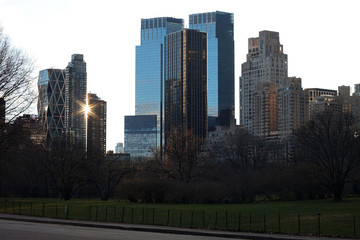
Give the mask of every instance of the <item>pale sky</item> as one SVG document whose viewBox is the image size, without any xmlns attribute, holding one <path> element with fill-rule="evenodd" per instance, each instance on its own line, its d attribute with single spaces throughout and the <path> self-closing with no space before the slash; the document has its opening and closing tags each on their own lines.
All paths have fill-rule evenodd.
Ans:
<svg viewBox="0 0 360 240">
<path fill-rule="evenodd" d="M 158 0 L 145 1 L 97 0 L 0 0 L 0 26 L 10 38 L 13 45 L 26 51 L 36 62 L 35 77 L 41 69 L 56 68 L 64 69 L 74 53 L 83 54 L 87 65 L 88 92 L 96 93 L 99 97 L 107 102 L 107 150 L 113 150 L 116 143 L 124 141 L 124 115 L 135 115 L 135 46 L 140 44 L 140 18 L 167 17 L 183 18 L 187 27 L 189 14 L 216 11 L 234 12 L 235 58 L 235 99 L 236 117 L 239 124 L 239 78 L 241 74 L 241 65 L 246 59 L 248 37 L 258 37 L 259 31 L 268 30 L 280 32 L 280 41 L 284 48 L 284 53 L 288 54 L 288 75 L 301 77 L 304 88 L 323 88 L 336 89 L 341 85 L 353 86 L 360 81 L 358 71 L 360 67 L 360 0 L 303 0 L 299 1 L 283 0 L 229 0 L 207 1 L 185 0 L 180 1 Z M 36 106 L 29 111 L 36 114 Z"/>
</svg>

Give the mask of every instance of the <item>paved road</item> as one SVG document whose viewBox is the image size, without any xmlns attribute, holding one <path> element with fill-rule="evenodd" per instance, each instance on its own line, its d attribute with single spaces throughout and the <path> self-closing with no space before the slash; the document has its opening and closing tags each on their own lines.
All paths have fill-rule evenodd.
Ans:
<svg viewBox="0 0 360 240">
<path fill-rule="evenodd" d="M 0 239 L 3 240 L 62 240 L 66 239 L 67 240 L 96 240 L 100 239 L 133 240 L 141 239 L 152 240 L 184 240 L 182 239 L 191 240 L 219 240 L 232 239 L 230 238 L 221 238 L 211 237 L 182 235 L 161 233 L 143 232 L 122 230 L 85 227 L 39 223 L 23 222 L 18 221 L 0 220 Z"/>
</svg>

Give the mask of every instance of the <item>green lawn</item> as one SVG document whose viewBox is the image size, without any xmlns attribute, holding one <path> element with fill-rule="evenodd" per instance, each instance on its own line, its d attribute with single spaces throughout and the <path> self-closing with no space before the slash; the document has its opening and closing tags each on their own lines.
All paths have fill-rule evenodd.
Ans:
<svg viewBox="0 0 360 240">
<path fill-rule="evenodd" d="M 148 204 L 113 201 L 104 202 L 96 200 L 74 200 L 65 202 L 57 199 L 15 199 L 0 200 L 0 212 L 5 213 L 40 216 L 56 218 L 131 223 L 165 225 L 192 228 L 200 228 L 237 231 L 242 231 L 284 233 L 307 235 L 318 235 L 327 236 L 335 236 L 354 237 L 354 230 L 357 237 L 360 237 L 360 198 L 345 198 L 343 202 L 335 203 L 331 200 L 301 201 L 293 201 L 283 202 L 271 201 L 248 204 L 173 204 Z"/>
</svg>

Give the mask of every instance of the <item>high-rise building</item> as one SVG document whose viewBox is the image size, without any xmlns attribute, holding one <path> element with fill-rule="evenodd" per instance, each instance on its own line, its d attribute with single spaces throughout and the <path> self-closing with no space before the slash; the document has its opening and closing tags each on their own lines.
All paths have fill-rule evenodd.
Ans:
<svg viewBox="0 0 360 240">
<path fill-rule="evenodd" d="M 350 92 L 351 92 L 350 86 L 346 86 L 342 85 L 343 86 L 338 86 L 338 94 L 339 96 L 343 96 L 347 97 L 350 96 Z"/>
<path fill-rule="evenodd" d="M 164 96 L 163 91 L 164 87 L 163 82 L 163 58 L 164 60 L 163 49 L 164 37 L 170 33 L 182 30 L 184 25 L 183 19 L 172 18 L 168 17 L 159 18 L 141 19 L 141 45 L 136 46 L 136 64 L 135 97 L 135 115 L 157 115 L 157 140 L 150 145 L 160 146 L 162 142 L 162 128 L 163 100 Z M 144 121 L 142 119 L 138 121 Z M 127 147 L 125 142 L 125 147 Z"/>
<path fill-rule="evenodd" d="M 105 101 L 100 99 L 97 95 L 92 93 L 88 93 L 88 102 L 89 110 L 87 114 L 87 155 L 90 156 L 94 155 L 101 154 L 105 156 L 106 152 L 106 115 L 107 109 Z"/>
<path fill-rule="evenodd" d="M 283 139 L 294 134 L 294 130 L 300 127 L 306 123 L 309 119 L 309 99 L 307 95 L 307 92 L 302 89 L 301 82 L 301 78 L 293 77 L 289 77 L 289 87 L 285 88 L 278 89 L 277 94 L 278 116 L 278 130 L 281 138 Z"/>
<path fill-rule="evenodd" d="M 171 133 L 172 129 L 180 127 L 185 130 L 191 130 L 194 135 L 204 139 L 207 135 L 207 34 L 197 30 L 187 29 L 185 30 L 170 34 L 165 37 L 164 51 L 165 55 L 165 72 L 164 76 L 165 82 L 165 145 L 167 136 Z"/>
<path fill-rule="evenodd" d="M 124 153 L 124 148 L 123 143 L 120 142 L 116 144 L 115 148 L 115 152 L 116 154 L 119 153 Z"/>
<path fill-rule="evenodd" d="M 257 110 L 255 104 L 266 105 L 267 103 L 258 102 L 262 99 L 257 97 L 257 102 L 255 102 L 255 95 L 258 95 L 258 84 L 268 83 L 265 85 L 276 89 L 288 87 L 288 60 L 287 56 L 283 51 L 283 45 L 280 44 L 279 33 L 270 31 L 261 31 L 258 38 L 249 38 L 248 43 L 248 48 L 247 61 L 242 64 L 242 75 L 240 78 L 240 124 L 252 134 L 255 134 L 254 129 L 255 114 Z M 256 129 L 257 133 L 265 132 L 272 128 L 272 126 L 268 125 L 263 127 L 267 130 Z M 264 116 L 265 118 L 261 121 L 266 124 L 271 124 L 269 116 Z"/>
<path fill-rule="evenodd" d="M 86 121 L 85 110 L 87 95 L 87 81 L 86 64 L 84 61 L 82 54 L 74 54 L 71 61 L 66 68 L 65 91 L 65 123 L 66 133 L 68 137 L 72 138 L 76 138 L 84 143 L 84 147 L 86 148 Z"/>
<path fill-rule="evenodd" d="M 207 49 L 208 63 L 208 91 L 207 95 L 209 123 L 209 128 L 214 124 L 222 126 L 228 126 L 233 125 L 234 121 L 234 25 L 233 14 L 217 11 L 215 12 L 192 14 L 189 17 L 189 29 L 196 29 L 207 33 L 208 45 Z M 218 120 L 212 122 L 210 118 L 215 118 Z"/>
<path fill-rule="evenodd" d="M 307 94 L 309 98 L 309 103 L 314 102 L 315 102 L 315 99 L 320 96 L 337 96 L 337 91 L 335 90 L 326 89 L 316 88 L 308 88 L 304 90 L 309 94 Z"/>
<path fill-rule="evenodd" d="M 360 84 L 354 84 L 354 91 L 353 95 L 358 96 L 360 96 Z"/>
<path fill-rule="evenodd" d="M 130 154 L 131 158 L 136 157 L 150 157 L 152 154 L 151 150 L 155 149 L 157 145 L 156 143 L 157 135 L 157 115 L 138 115 L 134 116 L 125 116 L 125 126 L 124 130 L 125 134 L 124 133 L 125 139 L 125 147 L 124 152 Z"/>
<path fill-rule="evenodd" d="M 38 90 L 39 94 L 38 101 L 38 114 L 40 123 L 43 125 L 43 129 L 45 130 L 47 143 L 49 145 L 56 136 L 58 134 L 64 132 L 65 122 L 65 71 L 58 69 L 46 69 L 39 72 L 38 83 Z"/>
</svg>

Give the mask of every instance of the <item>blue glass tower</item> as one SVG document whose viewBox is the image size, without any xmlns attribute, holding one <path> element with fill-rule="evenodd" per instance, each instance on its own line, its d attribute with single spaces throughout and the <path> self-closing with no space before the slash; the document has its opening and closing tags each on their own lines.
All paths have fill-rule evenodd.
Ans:
<svg viewBox="0 0 360 240">
<path fill-rule="evenodd" d="M 233 15 L 234 14 L 216 11 L 207 13 L 191 14 L 189 17 L 189 29 L 196 29 L 207 33 L 208 43 L 208 47 L 207 51 L 208 55 L 208 89 L 207 98 L 208 106 L 209 128 L 214 125 L 229 126 L 234 123 L 234 54 Z"/>
<path fill-rule="evenodd" d="M 141 22 L 141 45 L 136 46 L 136 75 L 135 98 L 135 115 L 157 115 L 157 137 L 156 142 L 159 147 L 161 145 L 162 131 L 160 130 L 162 122 L 160 119 L 162 119 L 163 91 L 164 88 L 163 83 L 163 50 L 164 36 L 183 29 L 184 22 L 183 19 L 179 19 L 167 17 L 160 18 L 142 19 Z"/>
</svg>

